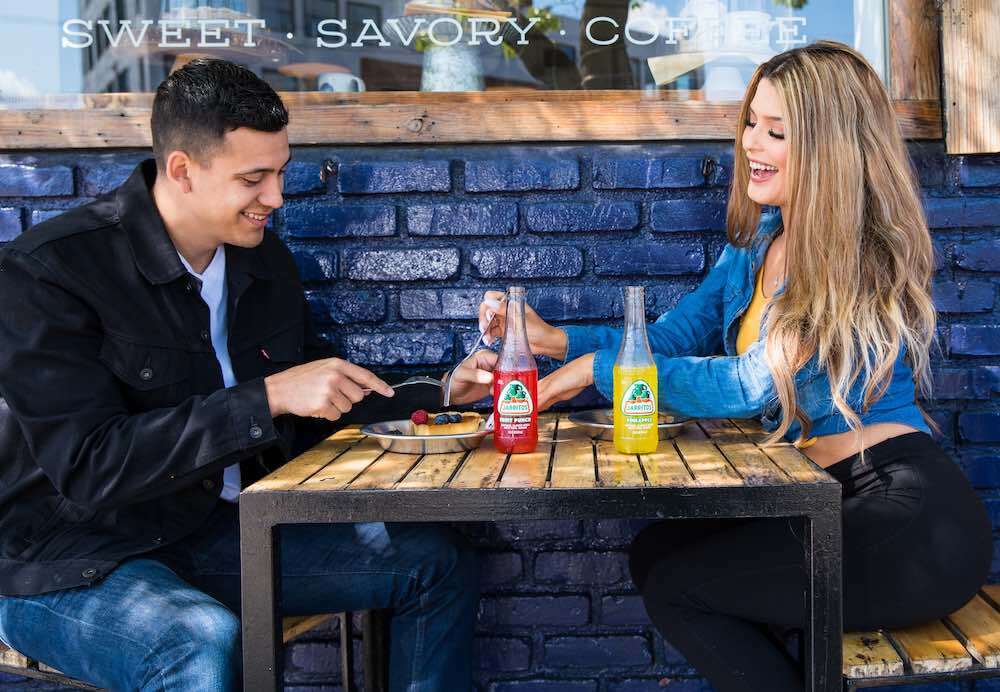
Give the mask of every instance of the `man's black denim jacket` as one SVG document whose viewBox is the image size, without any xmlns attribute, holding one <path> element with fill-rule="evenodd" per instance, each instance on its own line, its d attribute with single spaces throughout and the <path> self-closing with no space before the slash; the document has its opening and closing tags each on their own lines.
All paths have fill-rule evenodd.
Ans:
<svg viewBox="0 0 1000 692">
<path fill-rule="evenodd" d="M 272 421 L 262 378 L 305 361 L 335 355 L 314 333 L 293 256 L 270 230 L 256 249 L 226 246 L 230 354 L 238 385 L 225 389 L 209 334 L 209 312 L 194 277 L 186 272 L 164 227 L 150 192 L 157 172 L 153 160 L 147 160 L 112 194 L 35 226 L 0 250 L 0 393 L 9 409 L 0 411 L 0 595 L 28 595 L 94 583 L 124 559 L 175 542 L 197 530 L 219 500 L 224 467 L 240 461 L 245 485 L 319 438 L 304 439 L 304 430 L 321 434 L 330 431 L 287 415 Z M 371 395 L 366 402 L 370 419 L 406 416 L 414 403 Z"/>
</svg>

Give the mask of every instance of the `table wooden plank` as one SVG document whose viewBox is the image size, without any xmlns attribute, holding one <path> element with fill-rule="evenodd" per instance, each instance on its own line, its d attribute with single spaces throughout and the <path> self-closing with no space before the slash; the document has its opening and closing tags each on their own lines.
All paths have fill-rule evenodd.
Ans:
<svg viewBox="0 0 1000 692">
<path fill-rule="evenodd" d="M 525 454 L 511 454 L 506 467 L 500 480 L 499 487 L 508 488 L 540 488 L 545 486 L 549 469 L 549 463 L 553 446 L 553 443 L 539 443 L 534 452 Z"/>
<path fill-rule="evenodd" d="M 326 439 L 336 442 L 356 442 L 366 438 L 367 437 L 360 432 L 360 425 L 353 425 L 341 429 Z"/>
<path fill-rule="evenodd" d="M 486 436 L 480 446 L 469 454 L 448 487 L 453 488 L 490 488 L 494 487 L 506 462 L 507 454 L 497 451 L 494 446 L 492 436 Z"/>
<path fill-rule="evenodd" d="M 338 441 L 328 438 L 312 448 L 287 463 L 248 488 L 246 492 L 254 492 L 276 490 L 290 490 L 313 475 L 350 447 L 354 443 L 349 441 Z"/>
<path fill-rule="evenodd" d="M 333 490 L 343 488 L 362 472 L 384 452 L 375 439 L 367 437 L 339 456 L 302 484 L 298 485 L 295 489 L 310 490 Z"/>
<path fill-rule="evenodd" d="M 15 650 L 5 646 L 1 641 L 0 643 L 0 664 L 20 668 L 27 668 L 29 659 Z"/>
<path fill-rule="evenodd" d="M 679 436 L 674 439 L 674 443 L 694 477 L 697 486 L 743 486 L 743 480 L 730 464 L 726 458 L 708 438 L 704 431 L 695 424 L 686 426 Z"/>
<path fill-rule="evenodd" d="M 797 482 L 807 483 L 826 479 L 825 474 L 819 469 L 800 451 L 792 443 L 783 442 L 768 446 L 761 445 L 767 434 L 762 429 L 757 421 L 741 419 L 731 421 L 741 431 L 768 456 L 776 465 Z"/>
<path fill-rule="evenodd" d="M 557 439 L 561 442 L 567 440 L 589 440 L 591 439 L 583 427 L 570 420 L 568 416 L 564 416 L 559 418 L 557 435 Z"/>
<path fill-rule="evenodd" d="M 396 487 L 399 489 L 439 488 L 444 486 L 462 460 L 469 452 L 458 452 L 454 453 L 431 454 L 423 456 L 417 464 Z"/>
<path fill-rule="evenodd" d="M 851 678 L 859 678 L 897 676 L 905 673 L 902 659 L 885 636 L 878 632 L 853 632 L 843 634 L 843 676 Z"/>
<path fill-rule="evenodd" d="M 694 479 L 671 440 L 661 440 L 653 453 L 639 455 L 639 460 L 645 472 L 650 485 L 662 487 L 684 487 L 696 485 Z"/>
<path fill-rule="evenodd" d="M 558 441 L 555 447 L 552 463 L 551 478 L 551 487 L 564 488 L 596 488 L 596 471 L 593 442 L 584 435 L 581 439 L 582 430 L 567 430 L 568 438 L 564 438 L 563 424 L 568 421 L 560 421 Z"/>
<path fill-rule="evenodd" d="M 401 480 L 420 458 L 416 455 L 391 452 L 386 452 L 370 465 L 356 478 L 347 486 L 346 490 L 385 489 L 391 489 Z"/>
<path fill-rule="evenodd" d="M 617 451 L 614 446 L 613 442 L 603 441 L 598 441 L 595 445 L 598 482 L 599 487 L 641 487 L 645 485 L 645 480 L 636 454 L 624 454 Z"/>
<path fill-rule="evenodd" d="M 545 487 L 549 470 L 549 462 L 552 455 L 553 444 L 540 442 L 534 452 L 525 454 L 511 454 L 507 464 L 500 479 L 499 487 L 508 488 L 514 488 Z M 556 429 L 558 415 L 550 412 L 539 416 L 538 425 L 539 439 L 554 439 L 553 435 Z"/>
<path fill-rule="evenodd" d="M 914 673 L 929 673 L 950 672 L 969 669 L 973 666 L 973 658 L 945 625 L 940 620 L 906 628 L 890 630 L 891 636 L 895 639 L 910 662 Z"/>
<path fill-rule="evenodd" d="M 989 668 L 1000 668 L 1000 613 L 989 603 L 977 595 L 963 607 L 946 618 L 966 639 L 966 648 L 980 663 Z"/>
<path fill-rule="evenodd" d="M 792 480 L 765 454 L 728 420 L 712 419 L 705 419 L 698 422 L 711 439 L 726 456 L 748 485 L 777 484 L 787 484 Z"/>
</svg>

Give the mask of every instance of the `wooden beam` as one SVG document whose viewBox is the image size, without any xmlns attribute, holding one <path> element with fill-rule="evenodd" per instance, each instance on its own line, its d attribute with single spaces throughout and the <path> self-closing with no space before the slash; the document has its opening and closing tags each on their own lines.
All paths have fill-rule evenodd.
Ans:
<svg viewBox="0 0 1000 692">
<path fill-rule="evenodd" d="M 940 63 L 939 32 L 940 16 L 933 0 L 889 0 L 890 78 L 890 95 L 897 100 L 940 100 Z"/>
<path fill-rule="evenodd" d="M 293 145 L 496 143 L 572 141 L 647 141 L 676 139 L 731 140 L 736 132 L 739 104 L 732 102 L 674 101 L 634 92 L 544 92 L 529 98 L 496 92 L 466 94 L 382 93 L 359 94 L 351 98 L 321 94 L 283 94 L 290 111 L 289 138 Z M 0 111 L 0 150 L 150 147 L 151 139 L 149 129 L 150 105 L 143 95 L 116 94 L 90 98 L 82 109 L 22 110 Z M 907 100 L 894 103 L 903 135 L 910 139 L 941 139 L 942 133 L 939 102 L 933 100 Z"/>
<path fill-rule="evenodd" d="M 1000 45 L 997 41 L 997 34 L 1000 30 L 1000 4 L 993 0 L 944 0 L 942 23 L 942 40 L 947 152 L 953 154 L 964 154 L 1000 152 L 1000 89 L 997 82 L 1000 71 Z"/>
</svg>

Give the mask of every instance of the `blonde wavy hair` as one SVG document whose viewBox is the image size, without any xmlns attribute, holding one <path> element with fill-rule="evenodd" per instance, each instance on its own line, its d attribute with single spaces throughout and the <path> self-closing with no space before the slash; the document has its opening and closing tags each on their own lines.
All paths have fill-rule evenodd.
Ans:
<svg viewBox="0 0 1000 692">
<path fill-rule="evenodd" d="M 832 402 L 853 431 L 861 430 L 860 414 L 848 405 L 848 395 L 860 376 L 863 386 L 862 413 L 887 390 L 900 349 L 905 347 L 917 393 L 930 395 L 929 352 L 934 339 L 936 315 L 930 295 L 933 249 L 908 153 L 890 99 L 880 79 L 862 55 L 846 45 L 826 40 L 776 55 L 756 69 L 742 103 L 727 216 L 728 240 L 739 247 L 752 244 L 762 208 L 748 197 L 749 163 L 741 144 L 743 123 L 748 121 L 751 101 L 761 79 L 767 78 L 783 98 L 785 134 L 788 142 L 786 244 L 787 272 L 784 292 L 772 300 L 767 312 L 765 352 L 783 414 L 782 422 L 767 442 L 781 439 L 796 418 L 803 427 L 797 445 L 809 437 L 811 422 L 797 404 L 794 376 L 815 354 L 830 379 Z"/>
</svg>

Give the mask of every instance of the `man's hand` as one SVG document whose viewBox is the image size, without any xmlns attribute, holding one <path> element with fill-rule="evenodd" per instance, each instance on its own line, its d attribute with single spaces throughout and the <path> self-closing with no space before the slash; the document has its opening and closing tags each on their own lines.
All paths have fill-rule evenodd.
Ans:
<svg viewBox="0 0 1000 692">
<path fill-rule="evenodd" d="M 350 411 L 353 405 L 363 400 L 368 389 L 388 397 L 394 396 L 394 390 L 386 383 L 368 370 L 339 358 L 328 358 L 293 367 L 265 378 L 264 383 L 272 417 L 290 413 L 297 416 L 322 418 L 333 421 Z"/>
<path fill-rule="evenodd" d="M 453 378 L 450 395 L 451 402 L 457 404 L 473 402 L 490 395 L 492 389 L 493 373 L 498 357 L 496 353 L 487 349 L 483 349 L 476 352 L 462 363 L 451 376 Z"/>
<path fill-rule="evenodd" d="M 545 410 L 557 402 L 570 399 L 578 394 L 593 383 L 593 363 L 595 354 L 591 353 L 580 357 L 546 376 L 538 384 L 538 411 Z"/>
</svg>

